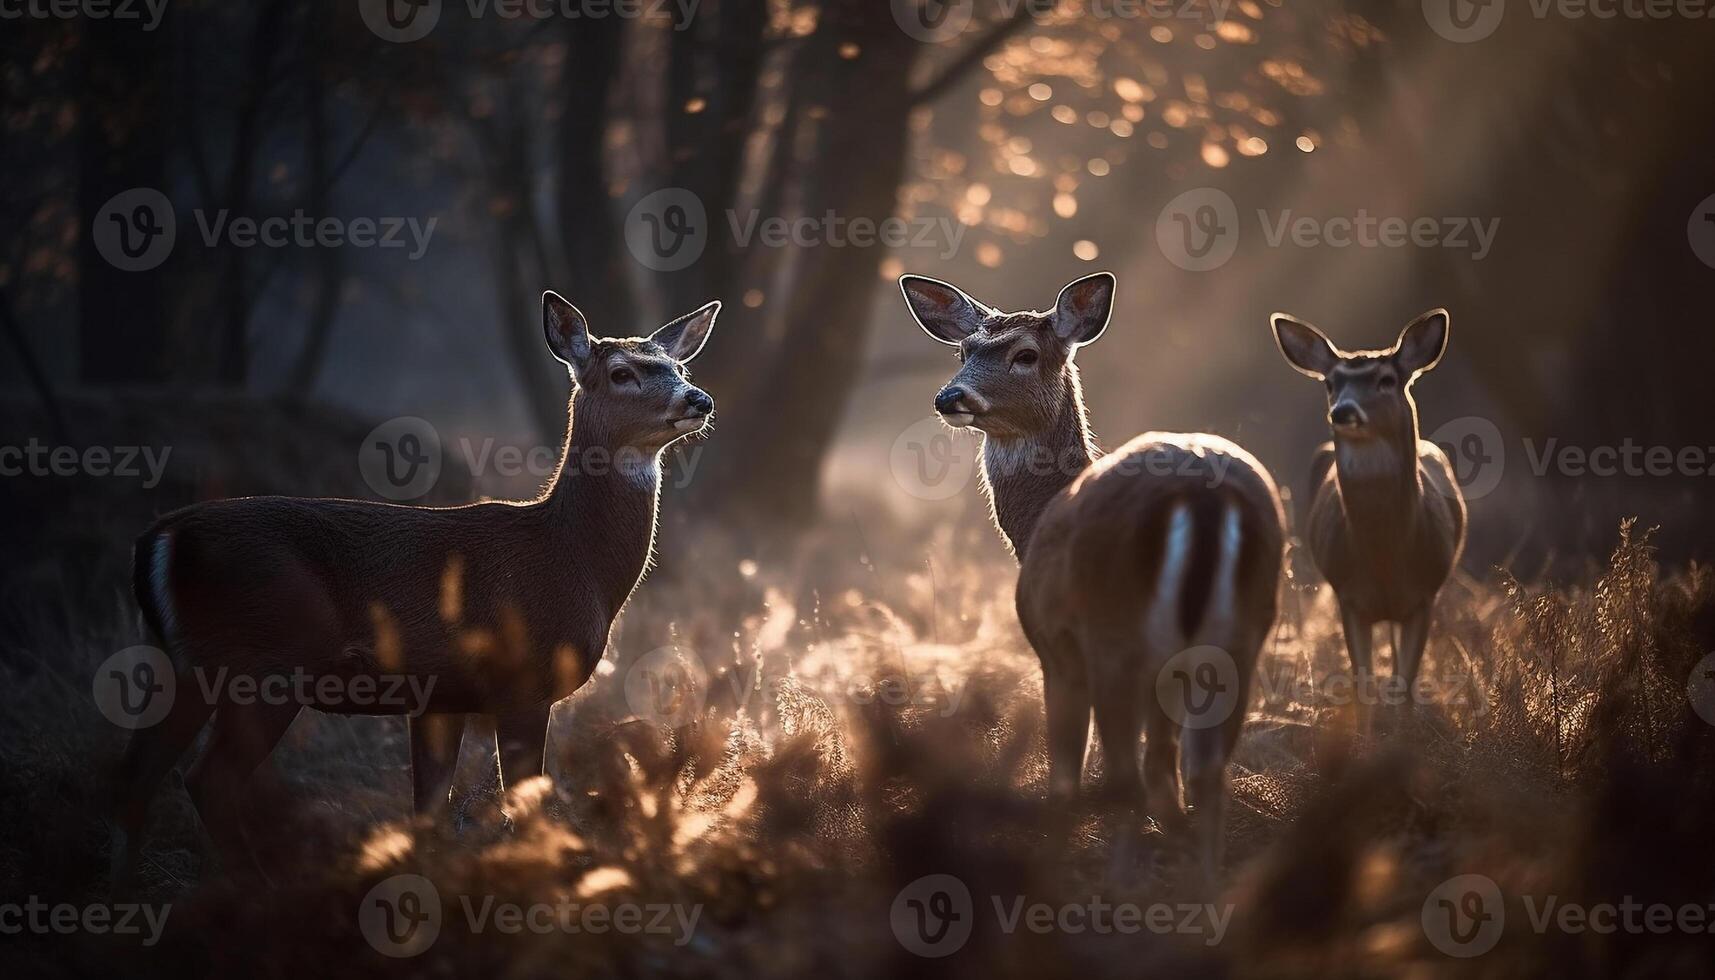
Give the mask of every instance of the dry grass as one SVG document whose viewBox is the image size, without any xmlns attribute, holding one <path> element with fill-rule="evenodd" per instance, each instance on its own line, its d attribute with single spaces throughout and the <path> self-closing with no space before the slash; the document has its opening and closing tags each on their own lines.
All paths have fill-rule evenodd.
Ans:
<svg viewBox="0 0 1715 980">
<path fill-rule="evenodd" d="M 467 744 L 459 817 L 441 826 L 410 824 L 403 726 L 396 720 L 304 715 L 293 728 L 251 807 L 265 877 L 225 874 L 202 857 L 192 809 L 175 784 L 158 799 L 142 897 L 174 903 L 165 940 L 149 951 L 115 938 L 7 937 L 15 955 L 39 970 L 198 972 L 851 977 L 892 974 L 1377 976 L 1701 974 L 1712 960 L 1708 934 L 1536 934 L 1520 898 L 1709 905 L 1715 901 L 1715 851 L 1709 847 L 1715 731 L 1691 710 L 1686 681 L 1715 642 L 1715 584 L 1701 567 L 1664 575 L 1651 559 L 1649 536 L 1624 527 L 1611 561 L 1574 587 L 1527 586 L 1504 576 L 1455 582 L 1444 596 L 1424 671 L 1444 692 L 1412 713 L 1385 711 L 1377 739 L 1354 744 L 1350 708 L 1324 682 L 1344 669 L 1344 654 L 1326 590 L 1292 585 L 1234 767 L 1228 872 L 1218 895 L 1203 890 L 1183 842 L 1152 832 L 1123 867 L 1111 861 L 1117 821 L 1093 803 L 1066 814 L 1043 805 L 1040 675 L 1011 614 L 1011 568 L 946 560 L 964 550 L 950 528 L 891 553 L 943 556 L 897 569 L 835 559 L 832 535 L 762 567 L 701 560 L 719 574 L 649 582 L 618 633 L 616 663 L 558 711 L 553 734 L 557 787 L 532 782 L 495 804 L 491 761 Z M 92 803 L 123 739 L 90 704 L 89 674 L 105 655 L 138 640 L 117 580 L 107 610 L 8 610 L 21 630 L 4 658 L 0 865 L 8 895 L 90 902 L 105 895 L 106 832 Z M 1231 926 L 1217 944 L 1200 934 L 1003 933 L 989 899 L 1231 904 Z M 663 935 L 469 932 L 457 896 L 508 902 L 668 903 L 700 912 L 688 943 Z M 448 917 L 433 948 L 416 959 L 384 959 L 364 943 L 355 909 L 373 884 L 404 871 L 430 878 Z M 712 675 L 698 722 L 670 731 L 633 718 L 623 692 L 629 660 L 664 641 L 695 650 Z M 927 874 L 955 874 L 975 897 L 975 932 L 946 960 L 914 957 L 894 938 L 889 911 L 900 888 Z M 1507 897 L 1508 928 L 1491 953 L 1452 959 L 1428 941 L 1421 917 L 1435 885 L 1464 872 L 1488 875 Z"/>
</svg>

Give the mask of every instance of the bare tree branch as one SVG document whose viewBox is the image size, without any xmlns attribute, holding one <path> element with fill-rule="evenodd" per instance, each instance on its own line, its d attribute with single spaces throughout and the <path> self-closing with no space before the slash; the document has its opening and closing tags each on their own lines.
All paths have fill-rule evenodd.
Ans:
<svg viewBox="0 0 1715 980">
<path fill-rule="evenodd" d="M 1007 40 L 1032 22 L 1033 16 L 1028 3 L 1019 3 L 1011 16 L 991 27 L 986 35 L 942 70 L 937 76 L 912 94 L 912 106 L 928 105 L 940 97 Z"/>
</svg>

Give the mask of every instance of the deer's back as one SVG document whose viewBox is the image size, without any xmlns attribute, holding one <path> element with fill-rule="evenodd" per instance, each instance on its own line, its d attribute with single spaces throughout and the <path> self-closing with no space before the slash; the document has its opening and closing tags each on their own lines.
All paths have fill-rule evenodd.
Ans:
<svg viewBox="0 0 1715 980">
<path fill-rule="evenodd" d="M 1199 619 L 1211 584 L 1219 523 L 1230 509 L 1236 516 L 1241 547 L 1236 595 L 1241 615 L 1273 617 L 1284 538 L 1282 513 L 1273 480 L 1261 464 L 1236 444 L 1211 434 L 1145 433 L 1093 464 L 1050 503 L 1032 537 L 1020 574 L 1018 602 L 1021 619 L 1033 639 L 1072 621 L 1110 624 L 1116 629 L 1136 628 L 1140 608 L 1154 597 L 1171 545 L 1169 525 L 1177 511 L 1187 513 L 1194 528 L 1184 587 L 1178 590 L 1184 622 Z"/>
<path fill-rule="evenodd" d="M 515 648 L 566 644 L 595 645 L 597 637 L 581 635 L 592 617 L 578 600 L 576 554 L 537 555 L 552 533 L 533 508 L 492 502 L 451 508 L 418 508 L 361 501 L 257 497 L 204 502 L 166 515 L 138 539 L 140 557 L 166 539 L 173 599 L 186 654 L 194 661 L 253 659 L 257 670 L 299 665 L 364 672 L 372 670 L 436 674 L 445 698 L 481 700 L 470 687 L 500 659 L 528 660 L 535 651 Z M 592 669 L 602 652 L 598 645 L 578 667 Z M 156 573 L 140 558 L 139 576 Z M 152 586 L 138 581 L 140 600 Z"/>
</svg>

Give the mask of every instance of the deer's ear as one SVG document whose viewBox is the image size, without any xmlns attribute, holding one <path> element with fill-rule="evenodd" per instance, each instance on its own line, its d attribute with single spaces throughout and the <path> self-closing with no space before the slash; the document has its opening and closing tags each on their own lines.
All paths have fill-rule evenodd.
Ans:
<svg viewBox="0 0 1715 980">
<path fill-rule="evenodd" d="M 984 308 L 973 299 L 951 284 L 927 277 L 914 275 L 905 275 L 900 278 L 899 283 L 908 306 L 918 323 L 931 336 L 944 344 L 955 345 L 979 329 L 984 317 Z"/>
<path fill-rule="evenodd" d="M 1336 347 L 1315 327 L 1284 313 L 1273 313 L 1269 319 L 1278 346 L 1288 363 L 1303 374 L 1321 381 L 1341 357 Z"/>
<path fill-rule="evenodd" d="M 1113 273 L 1101 272 L 1077 280 L 1064 287 L 1057 298 L 1054 316 L 1054 330 L 1061 339 L 1073 345 L 1080 345 L 1092 342 L 1102 334 L 1110 319 L 1117 281 Z"/>
<path fill-rule="evenodd" d="M 690 361 L 701 351 L 711 331 L 722 304 L 716 300 L 659 328 L 649 338 L 663 347 L 673 359 L 682 363 Z"/>
<path fill-rule="evenodd" d="M 1437 308 L 1424 313 L 1402 330 L 1396 346 L 1396 357 L 1401 370 L 1408 375 L 1415 375 L 1434 368 L 1445 352 L 1449 340 L 1450 316 L 1446 309 Z"/>
<path fill-rule="evenodd" d="M 589 358 L 592 347 L 587 320 L 577 308 L 552 290 L 544 291 L 542 299 L 544 333 L 550 349 L 557 358 L 574 369 L 581 370 Z"/>
</svg>

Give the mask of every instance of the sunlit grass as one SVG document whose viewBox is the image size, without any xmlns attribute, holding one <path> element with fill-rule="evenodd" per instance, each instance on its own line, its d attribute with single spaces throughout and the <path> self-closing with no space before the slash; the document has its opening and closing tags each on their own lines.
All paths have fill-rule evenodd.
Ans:
<svg viewBox="0 0 1715 980">
<path fill-rule="evenodd" d="M 197 857 L 191 813 L 178 789 L 163 792 L 144 872 L 147 890 L 186 909 L 167 960 L 188 963 L 234 938 L 296 964 L 341 963 L 365 950 L 350 919 L 357 898 L 388 874 L 423 873 L 446 895 L 498 895 L 503 901 L 662 902 L 706 909 L 695 943 L 681 949 L 653 936 L 447 934 L 431 955 L 455 964 L 494 957 L 574 968 L 708 974 L 869 975 L 913 964 L 889 932 L 888 906 L 899 887 L 927 873 L 952 873 L 996 894 L 1176 901 L 1202 894 L 1184 843 L 1152 831 L 1134 867 L 1112 867 L 1118 822 L 1092 801 L 1063 814 L 1045 808 L 1040 669 L 1016 627 L 1008 564 L 938 558 L 892 569 L 847 562 L 832 570 L 813 538 L 797 562 L 751 564 L 723 604 L 709 603 L 710 583 L 685 578 L 649 582 L 618 631 L 611 664 L 555 715 L 549 779 L 530 780 L 497 798 L 468 752 L 454 817 L 435 824 L 411 819 L 403 727 L 393 720 L 303 717 L 275 759 L 282 780 L 259 783 L 254 825 L 271 886 L 223 875 Z M 1596 895 L 1612 885 L 1677 894 L 1701 869 L 1674 862 L 1691 829 L 1613 819 L 1665 805 L 1708 814 L 1711 728 L 1689 710 L 1685 683 L 1715 634 L 1715 589 L 1703 568 L 1662 576 L 1642 534 L 1627 526 L 1609 563 L 1590 581 L 1566 587 L 1522 584 L 1503 574 L 1458 578 L 1441 601 L 1423 675 L 1448 681 L 1448 698 L 1384 716 L 1374 741 L 1353 740 L 1353 710 L 1328 685 L 1345 671 L 1344 648 L 1326 589 L 1288 586 L 1234 763 L 1225 899 L 1237 908 L 1232 935 L 1211 948 L 1185 936 L 1035 938 L 982 934 L 950 964 L 956 972 L 1028 973 L 1071 956 L 1139 969 L 1338 975 L 1453 974 L 1459 965 L 1428 946 L 1418 921 L 1426 892 L 1447 876 L 1478 868 L 1508 889 Z M 75 670 L 50 667 L 6 678 L 8 877 L 101 891 L 105 841 L 90 801 L 122 740 L 102 725 Z M 699 712 L 671 729 L 639 717 L 624 695 L 632 660 L 665 638 L 706 667 Z M 1509 975 L 1558 963 L 1556 946 L 1506 941 L 1483 964 Z M 126 627 L 60 637 L 67 663 L 93 663 L 129 640 Z M 1652 965 L 1676 967 L 1671 941 Z"/>
</svg>

